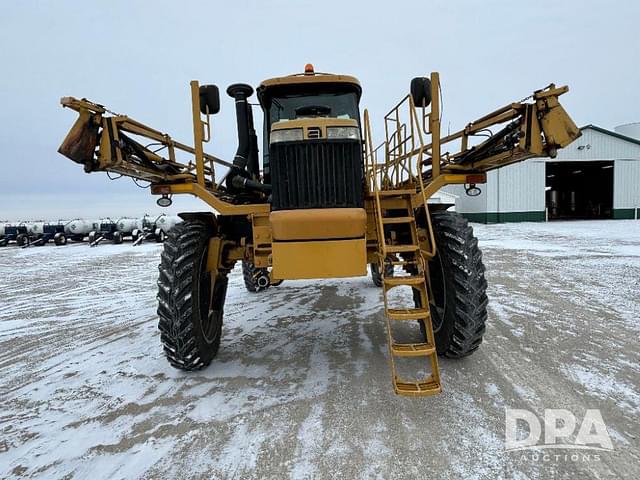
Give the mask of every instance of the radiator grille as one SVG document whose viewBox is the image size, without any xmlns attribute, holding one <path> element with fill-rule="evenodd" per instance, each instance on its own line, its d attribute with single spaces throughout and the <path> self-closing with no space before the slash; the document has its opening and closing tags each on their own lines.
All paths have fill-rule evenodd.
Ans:
<svg viewBox="0 0 640 480">
<path fill-rule="evenodd" d="M 363 169 L 361 144 L 357 141 L 315 140 L 302 142 L 290 142 L 276 143 L 271 146 L 270 161 L 272 190 L 272 210 L 315 208 L 363 207 Z"/>
</svg>

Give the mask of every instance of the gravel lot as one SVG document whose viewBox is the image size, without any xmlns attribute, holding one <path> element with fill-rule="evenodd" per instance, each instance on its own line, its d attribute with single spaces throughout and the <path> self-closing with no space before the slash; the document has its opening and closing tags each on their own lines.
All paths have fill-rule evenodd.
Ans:
<svg viewBox="0 0 640 480">
<path fill-rule="evenodd" d="M 172 369 L 162 356 L 155 318 L 155 283 L 160 245 L 107 245 L 0 249 L 0 478 L 240 478 L 442 478 L 446 479 L 605 478 L 640 478 L 640 373 L 638 346 L 640 327 L 640 221 L 604 221 L 474 226 L 485 254 L 490 299 L 488 331 L 480 350 L 467 360 L 442 360 L 443 393 L 435 397 L 411 399 L 394 396 L 390 383 L 380 291 L 366 278 L 331 281 L 288 282 L 258 294 L 246 294 L 238 269 L 232 273 L 221 350 L 217 360 L 204 371 L 187 374 Z M 505 408 L 529 409 L 542 418 L 544 409 L 561 408 L 571 411 L 580 422 L 587 409 L 599 409 L 613 444 L 613 451 L 580 451 L 580 459 L 572 459 L 573 450 L 505 451 Z"/>
</svg>

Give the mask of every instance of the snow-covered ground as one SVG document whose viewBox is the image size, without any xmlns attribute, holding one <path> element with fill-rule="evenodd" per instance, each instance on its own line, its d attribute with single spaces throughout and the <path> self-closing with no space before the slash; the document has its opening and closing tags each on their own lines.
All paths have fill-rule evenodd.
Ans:
<svg viewBox="0 0 640 480">
<path fill-rule="evenodd" d="M 241 478 L 604 478 L 640 478 L 640 372 L 638 346 L 640 331 L 640 221 L 604 221 L 537 224 L 473 225 L 485 254 L 490 299 L 488 331 L 480 351 L 465 360 L 441 360 L 443 394 L 416 400 L 394 396 L 390 381 L 380 292 L 367 278 L 327 281 L 288 282 L 258 294 L 247 294 L 237 268 L 231 276 L 222 345 L 218 358 L 204 371 L 188 374 L 172 369 L 162 357 L 155 317 L 155 283 L 160 245 L 111 245 L 0 249 L 0 478 Z M 528 409 L 542 415 L 544 408 L 566 408 L 581 419 L 586 409 L 599 408 L 615 448 L 587 461 L 563 458 L 547 461 L 504 450 L 505 407 Z"/>
</svg>

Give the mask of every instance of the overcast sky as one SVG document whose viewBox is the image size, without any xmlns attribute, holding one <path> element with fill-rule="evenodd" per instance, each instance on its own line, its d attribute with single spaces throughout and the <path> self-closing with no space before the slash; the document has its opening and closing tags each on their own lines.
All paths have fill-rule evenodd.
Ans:
<svg viewBox="0 0 640 480">
<path fill-rule="evenodd" d="M 222 93 L 230 83 L 245 82 L 256 86 L 262 79 L 302 71 L 305 63 L 312 62 L 318 71 L 353 74 L 361 80 L 364 92 L 362 105 L 370 109 L 376 140 L 380 140 L 383 114 L 407 91 L 411 77 L 440 71 L 444 98 L 444 128 L 456 129 L 473 119 L 511 101 L 518 100 L 549 83 L 568 84 L 572 91 L 560 99 L 579 126 L 590 123 L 612 129 L 617 125 L 640 120 L 639 41 L 640 1 L 432 1 L 312 1 L 224 2 L 108 1 L 3 1 L 0 24 L 0 219 L 54 218 L 103 215 L 136 215 L 157 210 L 155 198 L 126 179 L 110 182 L 103 173 L 84 174 L 81 167 L 55 152 L 75 118 L 75 113 L 59 107 L 60 96 L 87 97 L 172 135 L 176 139 L 191 143 L 189 80 L 219 84 Z M 207 151 L 231 160 L 236 146 L 235 119 L 232 100 L 223 94 L 221 112 L 214 120 L 214 138 Z M 178 199 L 171 210 L 204 208 L 200 202 Z"/>
</svg>

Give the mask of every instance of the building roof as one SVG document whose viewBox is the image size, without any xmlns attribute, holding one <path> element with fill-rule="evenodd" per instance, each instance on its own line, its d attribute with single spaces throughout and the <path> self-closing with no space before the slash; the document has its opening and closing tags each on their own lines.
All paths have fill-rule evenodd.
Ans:
<svg viewBox="0 0 640 480">
<path fill-rule="evenodd" d="M 588 124 L 580 128 L 581 131 L 587 129 L 591 129 L 603 134 L 609 135 L 622 140 L 638 145 L 640 145 L 640 140 L 621 134 L 617 132 L 605 129 L 592 124 Z"/>
</svg>

